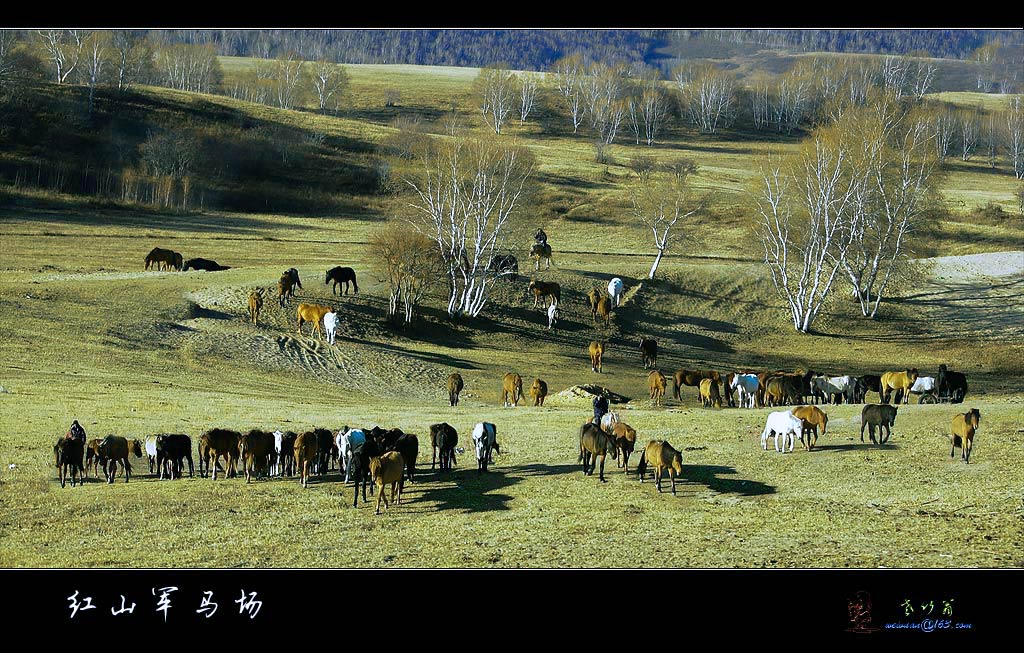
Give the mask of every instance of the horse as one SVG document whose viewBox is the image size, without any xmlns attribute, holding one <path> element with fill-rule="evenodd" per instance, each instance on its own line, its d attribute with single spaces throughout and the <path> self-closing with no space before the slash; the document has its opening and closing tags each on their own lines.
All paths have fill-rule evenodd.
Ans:
<svg viewBox="0 0 1024 653">
<path fill-rule="evenodd" d="M 324 337 L 322 325 L 324 316 L 328 313 L 336 313 L 334 306 L 325 306 L 313 304 L 300 303 L 297 309 L 297 329 L 299 334 L 302 335 L 301 329 L 303 324 L 307 322 L 313 324 L 313 329 L 310 336 L 318 332 Z"/>
<path fill-rule="evenodd" d="M 754 408 L 756 399 L 759 382 L 756 374 L 735 374 L 732 383 L 732 388 L 738 392 L 739 407 Z"/>
<path fill-rule="evenodd" d="M 608 293 L 612 301 L 613 308 L 620 306 L 623 294 L 624 287 L 621 278 L 616 277 L 611 280 L 608 285 Z"/>
<path fill-rule="evenodd" d="M 548 323 L 548 329 L 551 330 L 554 326 L 558 319 L 559 314 L 557 304 L 552 303 L 547 309 Z"/>
<path fill-rule="evenodd" d="M 541 258 L 546 260 L 546 269 L 549 269 L 551 264 L 552 252 L 550 245 L 546 243 L 536 243 L 531 247 L 530 258 L 536 259 L 536 263 L 535 270 L 539 270 L 540 262 Z"/>
<path fill-rule="evenodd" d="M 226 477 L 231 478 L 235 476 L 235 463 L 238 453 L 238 441 L 241 436 L 239 432 L 225 429 L 213 428 L 201 435 L 199 444 L 200 462 L 200 474 L 204 477 L 212 472 L 213 481 L 217 479 L 218 460 L 222 455 L 225 459 Z"/>
<path fill-rule="evenodd" d="M 458 440 L 458 435 L 456 429 L 446 423 L 439 423 L 430 426 L 430 434 L 432 450 L 432 469 L 434 469 L 435 462 L 439 461 L 441 470 L 450 469 L 455 462 L 455 450 Z"/>
<path fill-rule="evenodd" d="M 791 411 L 794 417 L 802 420 L 801 444 L 807 451 L 811 451 L 816 444 L 818 436 L 817 430 L 819 425 L 821 426 L 821 435 L 825 436 L 828 421 L 828 417 L 826 413 L 815 406 L 800 406 Z M 805 444 L 803 435 L 807 433 L 807 440 Z M 813 441 L 810 439 L 813 433 Z"/>
<path fill-rule="evenodd" d="M 940 396 L 945 395 L 949 395 L 951 403 L 962 403 L 968 389 L 965 373 L 949 371 L 945 364 L 940 364 L 937 379 L 937 391 Z"/>
<path fill-rule="evenodd" d="M 665 377 L 660 371 L 655 369 L 650 372 L 648 378 L 648 382 L 650 390 L 650 397 L 654 405 L 662 406 L 662 398 L 665 392 L 667 382 Z"/>
<path fill-rule="evenodd" d="M 548 391 L 546 382 L 539 378 L 536 378 L 531 387 L 530 391 L 530 395 L 534 400 L 534 406 L 539 406 L 543 407 L 544 401 Z"/>
<path fill-rule="evenodd" d="M 156 436 L 155 446 L 156 450 L 156 464 L 160 471 L 160 477 L 162 481 L 166 470 L 170 479 L 181 478 L 183 470 L 183 460 L 187 460 L 189 465 L 190 477 L 194 477 L 194 465 L 192 455 L 191 438 L 185 434 L 161 434 Z"/>
<path fill-rule="evenodd" d="M 658 347 L 656 339 L 641 337 L 639 341 L 639 349 L 642 355 L 642 362 L 644 369 L 653 368 L 657 368 L 657 361 Z"/>
<path fill-rule="evenodd" d="M 617 451 L 613 440 L 599 427 L 590 422 L 586 422 L 580 427 L 579 438 L 579 455 L 577 463 L 583 462 L 583 471 L 585 475 L 592 475 L 598 459 L 600 457 L 600 467 L 599 478 L 601 482 L 607 482 L 603 475 L 606 455 L 610 452 L 613 458 L 617 460 Z"/>
<path fill-rule="evenodd" d="M 637 474 L 641 483 L 643 484 L 648 464 L 654 467 L 657 489 L 660 494 L 661 490 L 661 481 L 664 469 L 668 469 L 671 480 L 671 493 L 676 496 L 676 477 L 682 475 L 682 455 L 680 451 L 676 450 L 665 440 L 654 440 L 647 443 L 637 467 Z"/>
<path fill-rule="evenodd" d="M 589 353 L 592 365 L 592 372 L 602 373 L 602 365 L 603 355 L 605 351 L 605 343 L 597 341 L 592 341 L 589 345 Z"/>
<path fill-rule="evenodd" d="M 721 382 L 721 375 L 718 371 L 678 369 L 673 376 L 673 396 L 677 401 L 682 401 L 681 394 L 681 386 L 685 385 L 698 388 L 698 394 L 697 399 L 700 400 L 699 390 L 700 380 L 707 378 L 712 379 L 717 383 Z"/>
<path fill-rule="evenodd" d="M 453 373 L 448 377 L 447 388 L 449 393 L 450 405 L 451 407 L 458 406 L 460 394 L 464 387 L 464 382 L 462 376 L 457 373 Z"/>
<path fill-rule="evenodd" d="M 476 424 L 472 433 L 472 438 L 478 463 L 478 474 L 488 471 L 487 467 L 490 461 L 492 450 L 501 453 L 499 446 L 496 440 L 496 426 L 492 423 L 482 422 Z"/>
<path fill-rule="evenodd" d="M 618 413 L 610 410 L 600 417 L 599 422 L 593 422 L 598 424 L 602 430 L 603 430 L 607 433 L 612 433 L 615 426 L 621 422 Z"/>
<path fill-rule="evenodd" d="M 121 436 L 108 435 L 101 441 L 99 452 L 106 461 L 105 473 L 108 484 L 112 484 L 116 475 L 118 462 L 120 461 L 125 471 L 125 483 L 129 482 L 132 469 L 129 459 L 129 455 L 142 456 L 143 452 L 142 442 L 137 439 L 129 440 Z"/>
<path fill-rule="evenodd" d="M 520 375 L 510 372 L 503 376 L 503 407 L 511 406 L 516 407 L 522 395 L 522 379 Z"/>
<path fill-rule="evenodd" d="M 338 287 L 343 284 L 343 293 L 347 296 L 350 282 L 354 288 L 354 294 L 359 294 L 355 271 L 350 267 L 337 266 L 328 270 L 325 276 L 325 285 L 330 284 L 333 280 L 332 294 L 339 294 Z"/>
<path fill-rule="evenodd" d="M 391 501 L 401 505 L 401 495 L 404 484 L 404 475 L 405 463 L 401 454 L 396 451 L 390 451 L 378 457 L 371 458 L 369 462 L 369 472 L 374 483 L 379 489 L 375 514 L 380 515 L 380 503 L 383 502 L 386 510 L 390 505 L 385 495 L 385 486 L 391 484 Z M 395 499 L 396 487 L 398 492 L 397 503 Z"/>
<path fill-rule="evenodd" d="M 860 436 L 861 442 L 864 442 L 864 429 L 866 425 L 869 429 L 869 435 L 873 444 L 884 444 L 891 436 L 891 428 L 894 424 L 898 408 L 887 404 L 870 404 L 864 406 L 862 410 Z M 879 436 L 877 442 L 875 436 L 875 430 L 877 426 L 879 431 Z M 883 429 L 887 432 L 883 441 Z"/>
<path fill-rule="evenodd" d="M 711 379 L 702 379 L 699 386 L 699 391 L 702 407 L 722 407 L 722 401 L 717 382 Z"/>
<path fill-rule="evenodd" d="M 70 472 L 72 488 L 77 484 L 84 485 L 85 469 L 83 464 L 84 452 L 84 445 L 81 439 L 61 437 L 57 441 L 54 447 L 55 465 L 58 471 L 58 475 L 61 487 L 65 487 L 69 471 Z M 81 471 L 81 478 L 78 477 Z"/>
<path fill-rule="evenodd" d="M 871 391 L 879 393 L 879 401 L 882 402 L 882 396 L 881 375 L 863 375 L 857 378 L 855 386 L 854 399 L 855 403 L 865 403 L 867 392 Z"/>
<path fill-rule="evenodd" d="M 294 289 L 297 285 L 300 289 L 303 289 L 298 272 L 296 268 L 291 268 L 282 273 L 278 283 L 279 305 L 283 308 L 286 304 L 289 297 L 295 297 Z"/>
<path fill-rule="evenodd" d="M 335 312 L 330 312 L 323 315 L 324 328 L 326 332 L 327 343 L 330 345 L 335 345 L 335 340 L 336 328 L 338 321 L 338 314 Z"/>
<path fill-rule="evenodd" d="M 980 421 L 980 410 L 973 408 L 964 414 L 957 414 L 952 419 L 951 451 L 950 456 L 954 457 L 955 448 L 959 444 L 962 450 L 962 459 L 965 463 L 969 463 L 969 459 L 973 446 L 973 440 Z"/>
<path fill-rule="evenodd" d="M 308 482 L 312 466 L 316 460 L 318 452 L 318 439 L 316 434 L 312 431 L 307 431 L 302 433 L 297 436 L 294 446 L 294 454 L 300 477 L 300 485 L 304 488 L 308 487 Z"/>
<path fill-rule="evenodd" d="M 183 271 L 194 269 L 198 271 L 208 271 L 210 272 L 228 270 L 231 266 L 223 266 L 212 260 L 201 258 L 194 258 L 184 263 Z"/>
<path fill-rule="evenodd" d="M 149 270 L 152 264 L 158 271 L 162 269 L 173 267 L 180 271 L 181 269 L 181 255 L 171 250 L 156 247 L 145 257 L 145 269 Z"/>
<path fill-rule="evenodd" d="M 353 449 L 366 441 L 366 435 L 364 431 L 360 429 L 350 429 L 345 425 L 335 436 L 335 445 L 338 449 L 339 453 L 339 465 L 344 468 L 345 473 L 344 482 L 348 484 L 350 477 L 350 465 Z"/>
<path fill-rule="evenodd" d="M 86 448 L 86 455 L 85 470 L 88 471 L 90 464 L 93 468 L 94 474 L 98 479 L 98 472 L 101 465 L 105 468 L 105 460 L 99 455 L 99 446 L 102 439 L 93 439 L 88 441 Z"/>
<path fill-rule="evenodd" d="M 263 306 L 264 301 L 263 296 L 264 291 L 261 287 L 250 292 L 248 296 L 248 307 L 249 315 L 253 325 L 257 325 L 258 318 Z"/>
<path fill-rule="evenodd" d="M 881 387 L 884 394 L 882 398 L 883 403 L 888 404 L 892 396 L 892 391 L 896 390 L 902 393 L 902 403 L 907 404 L 909 399 L 909 392 L 919 375 L 917 368 L 899 372 L 886 372 L 881 377 Z"/>
<path fill-rule="evenodd" d="M 628 474 L 628 459 L 634 450 L 636 439 L 636 432 L 634 428 L 622 422 L 616 422 L 611 431 L 612 437 L 618 452 L 621 457 L 621 462 L 617 462 L 617 466 L 624 466 L 624 473 Z"/>
<path fill-rule="evenodd" d="M 365 442 L 356 446 L 352 449 L 350 461 L 352 468 L 352 477 L 354 481 L 353 494 L 353 507 L 357 506 L 360 484 L 362 484 L 363 501 L 367 503 L 366 490 L 369 473 L 369 464 L 372 459 L 383 453 L 377 446 L 373 439 L 368 437 Z"/>
<path fill-rule="evenodd" d="M 551 304 L 556 304 L 560 302 L 560 285 L 556 282 L 547 282 L 532 280 L 527 288 L 535 296 L 535 302 L 533 307 L 537 308 L 539 300 L 543 297 L 545 301 L 545 309 Z"/>
<path fill-rule="evenodd" d="M 588 303 L 591 309 L 593 318 L 596 324 L 597 314 L 597 308 L 601 297 L 600 292 L 596 289 L 592 288 L 587 294 Z"/>
<path fill-rule="evenodd" d="M 598 301 L 594 318 L 596 324 L 599 319 L 604 321 L 606 325 L 610 324 L 610 317 L 612 309 L 612 300 L 606 297 L 601 297 Z"/>
<path fill-rule="evenodd" d="M 786 437 L 789 439 L 789 451 L 792 452 L 794 447 L 796 435 L 799 431 L 801 440 L 803 436 L 803 424 L 802 420 L 794 416 L 791 411 L 779 411 L 770 413 L 766 421 L 766 425 L 761 437 L 762 448 L 767 452 L 767 438 L 774 432 L 774 445 L 777 452 L 785 452 Z M 783 438 L 782 450 L 779 447 L 779 442 L 780 434 Z"/>
</svg>

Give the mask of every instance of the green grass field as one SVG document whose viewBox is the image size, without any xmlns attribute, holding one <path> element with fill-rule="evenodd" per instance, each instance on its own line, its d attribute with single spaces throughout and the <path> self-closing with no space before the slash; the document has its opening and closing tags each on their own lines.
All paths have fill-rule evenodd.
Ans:
<svg viewBox="0 0 1024 653">
<path fill-rule="evenodd" d="M 447 321 L 432 295 L 414 329 L 393 329 L 384 322 L 385 293 L 367 266 L 366 238 L 393 210 L 377 196 L 351 197 L 352 209 L 325 214 L 162 213 L 21 191 L 0 215 L 0 387 L 0 566 L 393 567 L 1003 567 L 1024 565 L 1019 544 L 1024 534 L 1024 382 L 1024 273 L 1011 264 L 1024 256 L 1024 232 L 1013 195 L 1020 182 L 979 162 L 953 166 L 942 188 L 953 209 L 939 231 L 921 237 L 922 256 L 979 256 L 937 263 L 929 277 L 904 288 L 875 323 L 854 317 L 855 307 L 837 299 L 811 337 L 794 334 L 747 237 L 744 189 L 768 148 L 793 148 L 797 141 L 711 140 L 675 128 L 653 152 L 660 159 L 691 156 L 702 166 L 694 184 L 716 193 L 712 218 L 690 226 L 696 247 L 665 259 L 656 282 L 641 283 L 654 256 L 644 233 L 629 218 L 625 166 L 595 164 L 590 140 L 528 124 L 509 131 L 539 159 L 537 203 L 521 229 L 543 226 L 555 251 L 554 266 L 538 277 L 563 284 L 562 320 L 553 333 L 527 297 L 525 280 L 500 286 L 480 320 Z M 53 466 L 52 444 L 76 417 L 92 437 L 184 431 L 194 439 L 210 427 L 305 430 L 315 426 L 396 426 L 421 436 L 418 482 L 406 487 L 403 503 L 377 518 L 333 472 L 302 489 L 297 480 L 155 480 L 139 458 L 132 481 L 60 489 Z M 969 374 L 966 404 L 902 407 L 889 446 L 859 443 L 859 406 L 831 406 L 829 429 L 814 452 L 761 451 L 758 440 L 768 410 L 701 409 L 691 388 L 661 408 L 650 407 L 636 342 L 641 334 L 659 339 L 659 368 L 810 368 L 852 375 L 914 366 L 931 375 L 941 362 Z M 338 117 L 272 109 L 214 96 L 200 98 L 224 113 L 372 145 L 387 137 L 393 116 L 414 111 L 435 125 L 455 101 L 464 121 L 473 126 L 469 71 L 405 66 L 352 66 L 351 105 Z M 677 497 L 636 481 L 634 453 L 627 476 L 608 459 L 606 485 L 580 473 L 575 436 L 591 407 L 556 395 L 580 383 L 599 383 L 634 400 L 618 408 L 641 442 L 664 437 L 684 452 L 684 472 Z M 299 301 L 337 301 L 342 318 L 335 347 L 295 333 L 294 309 L 268 302 L 258 327 L 244 321 L 246 295 L 253 286 L 269 287 L 292 265 L 303 277 Z M 233 269 L 216 273 L 143 272 L 143 258 L 154 245 L 217 260 Z M 500 408 L 500 377 L 508 371 L 545 379 L 551 392 L 546 407 Z M 465 451 L 452 474 L 431 472 L 424 439 L 438 420 L 455 425 Z M 594 327 L 583 295 L 615 275 L 626 281 L 627 299 L 607 327 Z M 970 465 L 949 457 L 948 425 L 954 412 L 978 407 L 983 415 Z M 502 451 L 488 476 L 477 476 L 469 436 L 475 422 L 494 421 Z M 334 265 L 350 265 L 359 273 L 360 295 L 333 300 L 321 278 Z M 610 342 L 603 375 L 591 372 L 585 346 L 596 337 Z M 467 383 L 460 408 L 449 409 L 443 380 L 459 370 Z M 185 93 L 142 91 L 167 106 L 200 102 Z M 615 144 L 610 155 L 621 164 L 651 148 Z M 383 109 L 383 90 L 401 88 L 402 106 Z M 971 210 L 992 201 L 1006 214 L 981 218 Z"/>
</svg>

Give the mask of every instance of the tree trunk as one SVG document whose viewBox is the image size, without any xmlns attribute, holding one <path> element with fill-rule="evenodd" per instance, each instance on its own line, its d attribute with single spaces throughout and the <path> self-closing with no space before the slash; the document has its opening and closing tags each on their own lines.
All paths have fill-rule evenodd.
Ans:
<svg viewBox="0 0 1024 653">
<path fill-rule="evenodd" d="M 649 274 L 648 278 L 653 280 L 664 254 L 665 249 L 659 249 L 655 259 L 651 268 Z"/>
</svg>

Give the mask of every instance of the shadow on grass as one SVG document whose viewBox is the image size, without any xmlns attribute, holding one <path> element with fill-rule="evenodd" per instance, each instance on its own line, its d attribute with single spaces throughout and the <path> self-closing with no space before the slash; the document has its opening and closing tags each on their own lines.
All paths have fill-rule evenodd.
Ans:
<svg viewBox="0 0 1024 653">
<path fill-rule="evenodd" d="M 776 493 L 776 487 L 756 481 L 734 478 L 720 478 L 720 475 L 735 475 L 737 471 L 733 467 L 714 465 L 683 465 L 683 471 L 682 478 L 688 481 L 694 481 L 706 485 L 709 489 L 718 493 L 729 493 L 744 496 L 758 496 Z M 663 487 L 665 478 L 663 475 Z"/>
</svg>

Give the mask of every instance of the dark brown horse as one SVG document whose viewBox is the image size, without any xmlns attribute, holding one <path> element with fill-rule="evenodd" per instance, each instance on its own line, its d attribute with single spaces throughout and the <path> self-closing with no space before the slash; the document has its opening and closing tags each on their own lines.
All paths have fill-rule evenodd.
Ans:
<svg viewBox="0 0 1024 653">
<path fill-rule="evenodd" d="M 145 257 L 145 269 L 149 270 L 151 265 L 157 270 L 173 268 L 181 272 L 182 267 L 182 255 L 173 251 L 160 248 L 155 248 Z"/>
<path fill-rule="evenodd" d="M 464 386 L 464 382 L 462 376 L 457 373 L 453 373 L 448 377 L 447 388 L 449 393 L 450 405 L 454 407 L 458 405 L 459 401 L 459 396 Z"/>
<path fill-rule="evenodd" d="M 613 459 L 617 459 L 617 452 L 615 444 L 611 437 L 597 425 L 587 421 L 580 427 L 579 438 L 579 456 L 577 462 L 583 462 L 583 471 L 585 475 L 592 475 L 597 463 L 597 459 L 600 458 L 600 465 L 599 478 L 601 482 L 607 482 L 603 475 L 606 456 L 609 452 Z"/>
<path fill-rule="evenodd" d="M 209 475 L 212 468 L 212 476 L 215 481 L 217 477 L 218 461 L 221 456 L 225 457 L 226 475 L 229 479 L 235 476 L 235 463 L 238 453 L 238 441 L 241 436 L 240 432 L 224 429 L 214 428 L 201 435 L 199 447 L 200 459 L 200 472 L 201 476 Z"/>
<path fill-rule="evenodd" d="M 77 483 L 84 485 L 85 469 L 83 465 L 84 449 L 83 442 L 79 439 L 62 437 L 56 441 L 54 448 L 55 462 L 61 487 L 65 487 L 69 471 L 73 488 Z M 80 471 L 82 476 L 81 480 L 77 477 Z"/>
<path fill-rule="evenodd" d="M 120 461 L 125 472 L 125 482 L 128 483 L 131 475 L 132 469 L 129 459 L 129 454 L 140 458 L 143 454 L 143 449 L 141 441 L 134 439 L 130 441 L 126 438 L 109 434 L 100 442 L 99 453 L 105 460 L 105 474 L 108 484 L 113 484 L 117 471 L 117 463 Z"/>
<path fill-rule="evenodd" d="M 450 469 L 455 460 L 454 451 L 458 441 L 458 435 L 455 428 L 446 423 L 439 423 L 430 426 L 430 437 L 432 449 L 432 468 L 433 470 L 440 453 L 440 469 Z"/>
<path fill-rule="evenodd" d="M 358 286 L 356 280 L 356 276 L 354 268 L 337 266 L 327 271 L 325 278 L 325 285 L 331 284 L 333 280 L 332 290 L 332 294 L 339 294 L 338 289 L 339 285 L 343 285 L 343 293 L 347 296 L 350 282 L 354 288 L 354 294 L 358 294 Z"/>
</svg>

